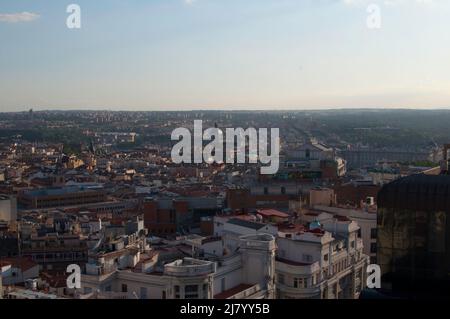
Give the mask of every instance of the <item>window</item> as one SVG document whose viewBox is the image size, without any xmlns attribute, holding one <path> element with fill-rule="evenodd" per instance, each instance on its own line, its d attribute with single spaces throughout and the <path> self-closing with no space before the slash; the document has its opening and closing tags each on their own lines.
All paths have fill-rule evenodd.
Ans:
<svg viewBox="0 0 450 319">
<path fill-rule="evenodd" d="M 166 295 L 166 291 L 162 291 L 162 299 L 166 299 L 167 298 Z"/>
<path fill-rule="evenodd" d="M 140 290 L 140 295 L 141 299 L 147 299 L 147 288 L 145 287 L 141 287 Z"/>
<path fill-rule="evenodd" d="M 370 252 L 372 253 L 376 253 L 377 251 L 377 243 L 371 243 Z"/>
<path fill-rule="evenodd" d="M 284 194 L 282 195 L 286 194 L 286 188 L 285 187 L 281 187 L 281 194 Z"/>
<path fill-rule="evenodd" d="M 307 288 L 307 282 L 306 278 L 294 278 L 294 288 Z"/>
<path fill-rule="evenodd" d="M 175 287 L 174 285 L 175 295 L 175 299 L 180 299 L 180 286 L 176 285 Z"/>
<path fill-rule="evenodd" d="M 377 237 L 377 230 L 376 228 L 372 228 L 371 231 L 371 239 L 376 239 Z"/>
<path fill-rule="evenodd" d="M 312 262 L 312 256 L 307 254 L 303 254 L 303 260 L 307 262 Z"/>
<path fill-rule="evenodd" d="M 268 195 L 269 191 L 268 192 L 268 187 L 264 187 L 264 195 Z"/>
<path fill-rule="evenodd" d="M 325 262 L 329 260 L 329 254 L 325 254 L 324 256 L 324 260 Z"/>
<path fill-rule="evenodd" d="M 122 284 L 122 292 L 126 293 L 127 291 L 128 293 L 128 288 L 126 284 Z"/>
<path fill-rule="evenodd" d="M 185 298 L 188 299 L 198 299 L 198 286 L 196 285 L 186 285 L 185 288 Z"/>
<path fill-rule="evenodd" d="M 283 284 L 285 283 L 285 278 L 284 274 L 278 274 L 278 283 Z"/>
<path fill-rule="evenodd" d="M 351 241 L 350 244 L 350 246 L 353 250 L 355 247 L 355 241 Z"/>
</svg>

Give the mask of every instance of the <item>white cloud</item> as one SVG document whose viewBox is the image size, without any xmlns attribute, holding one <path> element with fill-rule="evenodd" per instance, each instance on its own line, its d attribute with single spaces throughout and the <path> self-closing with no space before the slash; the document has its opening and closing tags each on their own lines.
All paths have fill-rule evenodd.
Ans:
<svg viewBox="0 0 450 319">
<path fill-rule="evenodd" d="M 39 18 L 40 16 L 39 14 L 28 12 L 23 12 L 19 13 L 12 13 L 8 14 L 4 13 L 0 13 L 0 22 L 12 23 L 25 22 L 30 22 L 35 20 Z"/>
</svg>

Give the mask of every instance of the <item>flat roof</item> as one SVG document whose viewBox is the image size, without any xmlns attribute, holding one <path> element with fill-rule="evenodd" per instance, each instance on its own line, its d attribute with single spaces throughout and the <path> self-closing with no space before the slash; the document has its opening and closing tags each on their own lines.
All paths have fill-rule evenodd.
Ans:
<svg viewBox="0 0 450 319">
<path fill-rule="evenodd" d="M 265 224 L 255 222 L 246 220 L 244 220 L 237 218 L 233 218 L 229 220 L 228 219 L 228 223 L 244 227 L 253 229 L 258 230 L 266 226 Z"/>
<path fill-rule="evenodd" d="M 42 196 L 55 196 L 68 194 L 72 193 L 76 193 L 90 191 L 98 190 L 104 188 L 101 186 L 68 186 L 69 187 L 39 189 L 33 190 L 32 190 L 25 192 L 25 195 L 37 197 Z"/>
</svg>

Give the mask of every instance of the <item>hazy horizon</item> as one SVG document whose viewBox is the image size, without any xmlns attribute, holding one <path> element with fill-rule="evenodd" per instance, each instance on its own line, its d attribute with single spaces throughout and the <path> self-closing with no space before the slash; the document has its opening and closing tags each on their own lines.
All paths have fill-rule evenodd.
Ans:
<svg viewBox="0 0 450 319">
<path fill-rule="evenodd" d="M 396 107 L 392 108 L 388 107 L 373 107 L 369 108 L 361 107 L 356 107 L 348 108 L 350 107 L 306 108 L 281 108 L 277 107 L 276 109 L 265 108 L 247 108 L 243 107 L 239 108 L 192 108 L 194 109 L 186 108 L 167 108 L 163 109 L 153 108 L 142 109 L 124 108 L 118 108 L 114 109 L 106 108 L 47 108 L 36 108 L 31 107 L 13 111 L 0 111 L 0 113 L 28 113 L 31 109 L 34 112 L 77 112 L 75 111 L 84 112 L 259 112 L 257 111 L 266 112 L 304 112 L 337 111 L 450 111 L 450 107 L 444 108 L 420 108 Z"/>
<path fill-rule="evenodd" d="M 84 0 L 73 1 L 81 6 L 81 29 L 67 29 L 67 4 L 48 0 L 30 0 L 12 1 L 0 0 L 0 70 L 0 112 L 43 110 L 179 111 L 184 110 L 306 110 L 351 109 L 450 109 L 450 33 L 450 1 L 440 0 L 244 0 L 139 0 L 96 2 Z M 380 7 L 381 29 L 371 29 L 367 27 L 368 7 L 372 2 Z"/>
</svg>

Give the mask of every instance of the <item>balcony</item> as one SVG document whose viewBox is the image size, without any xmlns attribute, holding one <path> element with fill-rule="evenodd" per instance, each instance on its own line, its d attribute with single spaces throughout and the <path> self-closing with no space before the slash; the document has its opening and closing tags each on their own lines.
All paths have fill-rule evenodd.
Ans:
<svg viewBox="0 0 450 319">
<path fill-rule="evenodd" d="M 275 245 L 275 239 L 272 235 L 266 234 L 259 234 L 255 235 L 248 235 L 240 236 L 241 246 L 241 248 L 268 250 L 273 250 L 276 248 Z"/>
<path fill-rule="evenodd" d="M 311 276 L 315 273 L 320 272 L 319 262 L 309 263 L 302 263 L 288 260 L 277 257 L 276 260 L 276 270 L 282 272 L 297 275 Z"/>
<path fill-rule="evenodd" d="M 206 261 L 190 258 L 183 258 L 185 259 L 175 261 L 164 266 L 164 274 L 169 276 L 182 277 L 186 277 L 205 276 L 214 273 L 216 270 L 216 265 L 214 262 Z"/>
<path fill-rule="evenodd" d="M 279 291 L 285 296 L 283 297 L 301 298 L 305 298 L 320 297 L 321 293 L 321 290 L 320 285 L 316 285 L 311 287 L 303 288 L 296 288 L 292 286 L 289 286 L 285 284 L 277 283 L 276 286 L 278 291 Z"/>
</svg>

